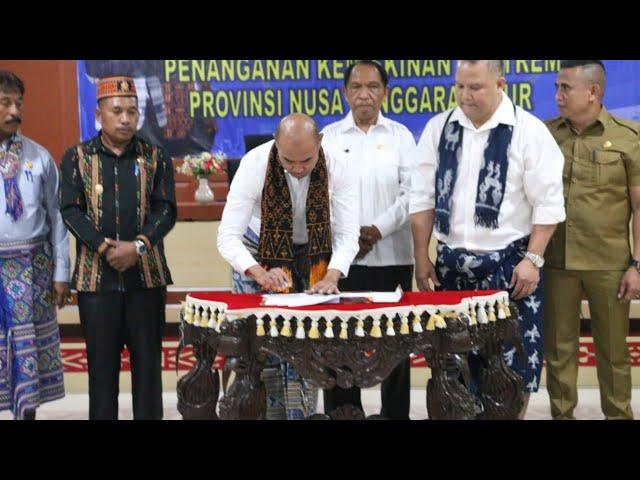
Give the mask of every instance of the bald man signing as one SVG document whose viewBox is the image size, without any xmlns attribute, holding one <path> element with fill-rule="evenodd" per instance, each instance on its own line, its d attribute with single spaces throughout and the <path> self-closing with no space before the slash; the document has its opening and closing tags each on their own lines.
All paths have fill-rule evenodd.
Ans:
<svg viewBox="0 0 640 480">
<path fill-rule="evenodd" d="M 338 279 L 347 276 L 349 268 L 359 249 L 358 197 L 357 180 L 340 154 L 321 144 L 322 136 L 312 118 L 301 114 L 290 114 L 278 124 L 273 140 L 253 149 L 244 156 L 232 182 L 218 232 L 217 245 L 221 255 L 233 268 L 233 290 L 238 293 L 271 292 L 291 292 L 338 293 Z M 315 412 L 315 393 L 290 365 L 283 362 L 275 369 L 265 370 L 263 377 L 267 388 L 268 402 L 267 419 L 299 419 Z M 296 381 L 301 389 L 291 388 Z"/>
</svg>

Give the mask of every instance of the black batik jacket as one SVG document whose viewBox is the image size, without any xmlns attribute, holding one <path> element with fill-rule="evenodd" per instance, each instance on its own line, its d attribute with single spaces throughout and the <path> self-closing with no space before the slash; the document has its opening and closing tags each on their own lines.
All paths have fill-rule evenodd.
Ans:
<svg viewBox="0 0 640 480">
<path fill-rule="evenodd" d="M 124 291 L 165 286 L 173 283 L 164 254 L 163 239 L 174 226 L 177 214 L 172 160 L 162 148 L 151 144 L 139 136 L 135 136 L 123 154 L 118 156 L 101 142 L 100 133 L 89 141 L 73 146 L 65 152 L 61 164 L 60 208 L 63 219 L 70 232 L 76 237 L 76 260 L 72 284 L 80 292 Z M 136 265 L 121 274 L 112 268 L 98 250 L 106 237 L 126 241 L 134 241 L 139 235 L 147 244 L 148 252 L 139 257 Z"/>
</svg>

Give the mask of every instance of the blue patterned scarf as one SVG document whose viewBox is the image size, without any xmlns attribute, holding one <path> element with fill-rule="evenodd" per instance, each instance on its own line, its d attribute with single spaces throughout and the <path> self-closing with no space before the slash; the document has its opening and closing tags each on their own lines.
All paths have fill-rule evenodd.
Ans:
<svg viewBox="0 0 640 480">
<path fill-rule="evenodd" d="M 475 213 L 475 225 L 494 229 L 498 228 L 498 218 L 501 204 L 503 200 L 508 168 L 508 157 L 507 153 L 512 137 L 513 126 L 501 124 L 491 130 L 484 154 L 484 161 L 479 174 Z M 464 129 L 457 121 L 449 122 L 453 110 L 447 118 L 438 145 L 439 160 L 436 172 L 436 204 L 435 227 L 443 234 L 449 234 L 452 194 L 457 176 L 458 160 L 462 146 Z"/>
<path fill-rule="evenodd" d="M 6 203 L 6 211 L 12 218 L 15 223 L 23 212 L 23 205 L 22 198 L 17 181 L 17 176 L 19 169 L 23 146 L 22 141 L 19 135 L 15 134 L 10 140 L 7 150 L 0 150 L 0 171 L 3 177 Z"/>
</svg>

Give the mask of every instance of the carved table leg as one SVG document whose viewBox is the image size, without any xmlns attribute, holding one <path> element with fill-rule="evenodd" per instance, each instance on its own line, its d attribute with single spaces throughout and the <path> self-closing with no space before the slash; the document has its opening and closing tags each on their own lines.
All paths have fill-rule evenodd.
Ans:
<svg viewBox="0 0 640 480">
<path fill-rule="evenodd" d="M 426 351 L 425 356 L 431 369 L 432 376 L 427 385 L 427 407 L 429 419 L 436 420 L 465 420 L 475 418 L 475 408 L 473 395 L 469 389 L 469 369 L 466 354 Z M 465 383 L 460 380 L 464 379 Z"/>
<path fill-rule="evenodd" d="M 485 341 L 480 353 L 484 360 L 483 364 L 480 369 L 479 382 L 479 394 L 483 407 L 483 411 L 477 419 L 496 420 L 516 419 L 524 404 L 523 391 L 523 382 L 522 377 L 509 367 L 506 363 L 503 356 L 503 341 L 496 329 L 485 331 Z"/>
<path fill-rule="evenodd" d="M 196 361 L 195 366 L 184 376 L 177 381 L 177 393 L 178 399 L 177 408 L 184 420 L 217 420 L 216 408 L 219 391 L 219 375 L 217 370 L 212 370 L 216 355 L 216 349 L 206 341 L 204 330 L 190 325 L 184 325 L 183 345 L 193 344 Z"/>
<path fill-rule="evenodd" d="M 235 380 L 220 402 L 220 418 L 224 420 L 264 420 L 266 416 L 266 388 L 264 383 L 261 379 L 261 375 L 265 362 L 265 355 L 257 349 L 255 336 L 249 332 L 255 332 L 255 321 L 248 320 L 235 320 L 221 328 L 220 345 L 221 351 L 226 355 L 225 366 L 225 372 L 234 371 L 236 375 Z"/>
</svg>

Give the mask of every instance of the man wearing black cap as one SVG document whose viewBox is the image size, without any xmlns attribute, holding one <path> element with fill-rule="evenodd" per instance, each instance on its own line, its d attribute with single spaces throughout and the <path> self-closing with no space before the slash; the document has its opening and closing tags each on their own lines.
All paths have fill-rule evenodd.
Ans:
<svg viewBox="0 0 640 480">
<path fill-rule="evenodd" d="M 166 286 L 172 283 L 164 254 L 163 239 L 175 224 L 177 214 L 172 163 L 166 151 L 135 135 L 139 114 L 134 80 L 129 77 L 110 77 L 101 79 L 98 84 L 96 117 L 102 127 L 97 136 L 66 151 L 62 161 L 61 211 L 64 221 L 75 238 L 77 255 L 73 283 L 77 291 L 80 318 L 87 345 L 89 376 L 89 419 L 117 419 L 120 363 L 120 354 L 125 344 L 130 354 L 134 419 L 162 419 L 161 344 L 165 316 Z"/>
<path fill-rule="evenodd" d="M 585 294 L 589 304 L 602 409 L 607 419 L 632 419 L 630 356 L 626 341 L 629 330 L 629 300 L 640 298 L 640 124 L 611 115 L 602 104 L 605 88 L 605 72 L 603 63 L 598 60 L 563 60 L 557 77 L 555 99 L 561 116 L 546 123 L 564 154 L 563 180 L 567 219 L 559 225 L 549 244 L 545 266 L 544 339 L 548 389 L 553 419 L 573 419 L 577 400 L 577 385 L 581 300 Z M 629 226 L 631 218 L 634 239 L 633 256 L 629 243 Z"/>
</svg>

